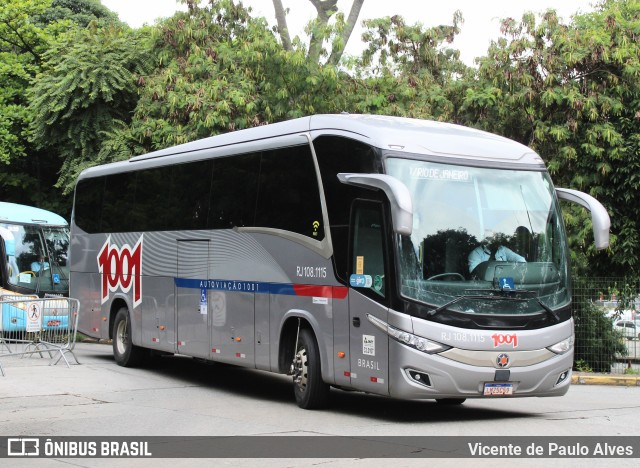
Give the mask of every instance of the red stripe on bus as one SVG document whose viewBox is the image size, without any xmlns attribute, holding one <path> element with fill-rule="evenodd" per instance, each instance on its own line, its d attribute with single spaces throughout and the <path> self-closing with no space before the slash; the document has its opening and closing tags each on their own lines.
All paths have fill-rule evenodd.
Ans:
<svg viewBox="0 0 640 468">
<path fill-rule="evenodd" d="M 347 297 L 349 288 L 345 287 L 333 287 L 333 298 L 336 299 L 344 299 Z"/>
<path fill-rule="evenodd" d="M 297 296 L 314 297 L 321 297 L 337 299 L 346 299 L 348 292 L 348 287 L 317 286 L 313 285 L 304 285 L 294 284 L 293 288 Z"/>
</svg>

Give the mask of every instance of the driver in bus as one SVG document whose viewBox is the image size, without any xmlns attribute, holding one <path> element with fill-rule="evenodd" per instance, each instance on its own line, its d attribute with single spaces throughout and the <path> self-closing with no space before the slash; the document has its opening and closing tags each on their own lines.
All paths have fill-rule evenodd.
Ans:
<svg viewBox="0 0 640 468">
<path fill-rule="evenodd" d="M 49 263 L 44 261 L 44 255 L 40 254 L 39 257 L 39 261 L 31 263 L 31 271 L 32 271 L 37 275 L 38 275 L 47 270 L 49 270 L 50 267 Z"/>
<path fill-rule="evenodd" d="M 484 242 L 469 253 L 468 258 L 468 263 L 469 271 L 471 274 L 480 263 L 491 260 L 522 263 L 527 262 L 525 258 L 503 245 L 497 245 L 486 242 Z"/>
</svg>

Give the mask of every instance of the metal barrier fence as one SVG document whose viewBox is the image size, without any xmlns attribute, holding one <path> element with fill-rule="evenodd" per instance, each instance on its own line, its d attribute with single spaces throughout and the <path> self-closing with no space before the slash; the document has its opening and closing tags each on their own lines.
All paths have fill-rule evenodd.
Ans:
<svg viewBox="0 0 640 468">
<path fill-rule="evenodd" d="M 576 333 L 574 370 L 625 374 L 640 374 L 640 278 L 573 278 L 573 311 Z"/>
<path fill-rule="evenodd" d="M 69 368 L 69 361 L 65 355 L 70 354 L 78 365 L 78 360 L 73 351 L 75 347 L 78 318 L 79 303 L 77 299 L 65 298 L 46 298 L 42 299 L 35 297 L 13 295 L 0 297 L 0 374 L 5 375 L 2 360 L 11 357 L 39 356 L 41 358 L 49 357 L 49 365 L 55 365 L 62 359 Z"/>
</svg>

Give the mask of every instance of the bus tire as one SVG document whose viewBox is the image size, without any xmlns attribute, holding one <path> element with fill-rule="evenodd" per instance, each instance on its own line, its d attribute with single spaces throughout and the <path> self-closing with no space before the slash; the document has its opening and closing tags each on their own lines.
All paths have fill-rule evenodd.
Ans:
<svg viewBox="0 0 640 468">
<path fill-rule="evenodd" d="M 456 405 L 460 405 L 466 401 L 466 399 L 464 398 L 443 398 L 441 399 L 436 399 L 436 403 L 443 405 L 450 405 L 448 406 Z"/>
<path fill-rule="evenodd" d="M 319 409 L 327 405 L 329 394 L 329 385 L 322 381 L 320 355 L 317 343 L 313 334 L 309 329 L 301 329 L 300 331 L 294 364 L 293 381 L 295 398 L 299 407 L 305 409 Z"/>
<path fill-rule="evenodd" d="M 117 364 L 124 367 L 134 367 L 140 365 L 144 359 L 144 349 L 133 345 L 131 337 L 131 324 L 127 307 L 122 307 L 117 311 L 113 326 L 112 341 L 114 358 Z"/>
</svg>

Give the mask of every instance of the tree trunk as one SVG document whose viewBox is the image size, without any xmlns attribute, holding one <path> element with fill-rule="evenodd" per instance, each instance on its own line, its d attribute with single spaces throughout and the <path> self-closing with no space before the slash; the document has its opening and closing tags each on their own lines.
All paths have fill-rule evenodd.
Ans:
<svg viewBox="0 0 640 468">
<path fill-rule="evenodd" d="M 315 8 L 317 12 L 317 16 L 315 20 L 315 26 L 311 33 L 307 57 L 311 63 L 319 63 L 324 35 L 322 31 L 327 25 L 329 20 L 337 11 L 337 0 L 309 0 Z M 346 25 L 341 37 L 341 46 L 333 50 L 329 58 L 328 63 L 334 66 L 338 64 L 344 52 L 347 43 L 352 33 L 365 0 L 353 0 L 350 12 L 346 21 Z M 292 50 L 292 46 L 287 23 L 286 14 L 281 0 L 272 0 L 274 8 L 277 24 L 277 29 L 282 42 L 283 48 L 288 51 Z"/>
<path fill-rule="evenodd" d="M 340 49 L 334 49 L 331 54 L 328 62 L 333 65 L 338 65 L 346 47 L 348 41 L 352 33 L 359 16 L 364 0 L 353 0 L 351 10 L 347 20 L 345 29 L 342 34 L 342 45 Z"/>
<path fill-rule="evenodd" d="M 328 23 L 331 16 L 336 13 L 337 0 L 309 0 L 317 10 L 317 17 L 312 32 L 309 45 L 308 58 L 309 62 L 317 64 L 319 63 L 320 54 L 324 37 L 322 31 Z"/>
<path fill-rule="evenodd" d="M 281 0 L 272 0 L 275 12 L 277 23 L 278 32 L 280 36 L 282 43 L 284 49 L 288 51 L 292 51 L 292 46 L 287 24 L 286 15 Z"/>
</svg>

